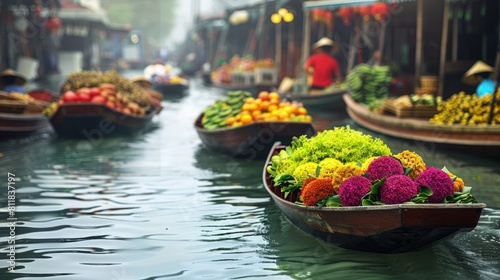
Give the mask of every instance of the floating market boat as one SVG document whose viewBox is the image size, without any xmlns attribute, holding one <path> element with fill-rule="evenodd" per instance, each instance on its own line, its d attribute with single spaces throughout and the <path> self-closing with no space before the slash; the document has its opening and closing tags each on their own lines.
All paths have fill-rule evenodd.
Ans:
<svg viewBox="0 0 500 280">
<path fill-rule="evenodd" d="M 305 232 L 321 239 L 328 243 L 347 249 L 380 253 L 398 253 L 422 249 L 435 243 L 451 237 L 458 233 L 470 231 L 476 227 L 482 210 L 486 205 L 482 203 L 462 204 L 429 204 L 405 204 L 329 207 L 304 206 L 293 203 L 297 200 L 298 193 L 292 193 L 285 199 L 280 187 L 275 187 L 266 167 L 271 163 L 271 157 L 277 154 L 286 147 L 276 142 L 271 149 L 263 170 L 263 181 L 266 189 L 276 204 L 291 223 Z"/>
<path fill-rule="evenodd" d="M 343 104 L 342 97 L 347 91 L 347 89 L 335 89 L 328 91 L 315 91 L 315 90 L 304 92 L 306 93 L 301 94 L 285 93 L 281 95 L 285 98 L 300 102 L 305 106 L 310 108 L 311 107 L 327 107 L 329 108 L 335 105 Z"/>
<path fill-rule="evenodd" d="M 155 90 L 161 93 L 166 97 L 176 95 L 174 96 L 178 96 L 184 94 L 189 88 L 189 83 L 186 79 L 186 82 L 174 84 L 169 83 L 159 84 L 153 84 L 152 87 Z"/>
<path fill-rule="evenodd" d="M 63 137 L 78 138 L 101 138 L 107 135 L 123 135 L 136 133 L 147 128 L 151 122 L 153 117 L 161 112 L 162 106 L 151 107 L 144 116 L 134 116 L 117 111 L 103 104 L 93 103 L 65 103 L 60 105 L 50 118 L 50 123 L 58 135 Z"/>
<path fill-rule="evenodd" d="M 27 102 L 10 98 L 8 94 L 3 94 L 0 98 L 0 136 L 2 139 L 24 137 L 38 133 L 50 132 L 51 130 L 50 123 L 45 115 L 43 115 L 43 109 L 49 104 L 45 101 L 49 101 L 55 99 L 57 95 L 47 90 L 42 91 L 30 92 L 27 94 L 37 101 L 34 103 Z"/>
<path fill-rule="evenodd" d="M 404 139 L 432 143 L 442 146 L 452 148 L 493 156 L 498 156 L 500 153 L 500 125 L 481 126 L 449 125 L 430 124 L 427 118 L 399 118 L 396 116 L 377 113 L 370 111 L 368 107 L 362 105 L 354 101 L 348 94 L 344 94 L 343 98 L 346 104 L 347 111 L 349 115 L 356 123 L 373 131 L 383 134 Z"/>
<path fill-rule="evenodd" d="M 311 136 L 316 132 L 311 122 L 285 121 L 265 121 L 255 122 L 235 127 L 219 128 L 210 130 L 203 128 L 202 122 L 203 112 L 195 121 L 194 126 L 203 144 L 209 149 L 233 156 L 251 159 L 264 158 L 266 157 L 274 142 L 279 141 L 288 145 L 294 136 L 306 135 Z"/>
</svg>

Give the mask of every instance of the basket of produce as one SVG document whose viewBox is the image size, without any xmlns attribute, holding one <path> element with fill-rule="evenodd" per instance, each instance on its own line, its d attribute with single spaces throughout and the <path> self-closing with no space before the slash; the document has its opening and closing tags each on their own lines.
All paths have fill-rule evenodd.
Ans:
<svg viewBox="0 0 500 280">
<path fill-rule="evenodd" d="M 301 136 L 293 139 L 290 145 L 286 146 L 277 143 L 272 147 L 263 170 L 263 180 L 266 190 L 291 223 L 307 233 L 344 248 L 381 253 L 397 253 L 421 249 L 454 234 L 472 230 L 477 224 L 482 210 L 486 205 L 478 202 L 462 179 L 444 167 L 431 166 L 416 152 L 407 150 L 394 152 L 381 140 L 352 129 L 348 126 L 323 131 L 312 137 Z"/>
<path fill-rule="evenodd" d="M 385 99 L 383 106 L 383 111 L 388 113 L 393 114 L 401 118 L 429 118 L 433 116 L 437 113 L 437 106 L 441 103 L 441 98 L 430 94 L 423 95 L 404 95 L 394 99 Z"/>
</svg>

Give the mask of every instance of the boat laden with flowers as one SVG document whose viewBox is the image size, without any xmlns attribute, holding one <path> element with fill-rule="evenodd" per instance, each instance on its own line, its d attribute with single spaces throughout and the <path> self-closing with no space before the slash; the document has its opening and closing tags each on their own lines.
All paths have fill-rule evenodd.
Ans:
<svg viewBox="0 0 500 280">
<path fill-rule="evenodd" d="M 276 142 L 270 151 L 263 173 L 263 181 L 268 192 L 290 222 L 302 230 L 327 242 L 348 249 L 380 253 L 398 253 L 419 250 L 459 233 L 473 230 L 477 224 L 482 210 L 487 205 L 477 202 L 471 192 L 471 188 L 464 186 L 463 180 L 446 169 L 427 166 L 424 161 L 417 153 L 406 150 L 395 154 L 380 140 L 346 127 L 339 127 L 332 130 L 326 130 L 311 138 L 304 136 L 293 139 L 290 145 L 286 147 Z"/>
</svg>

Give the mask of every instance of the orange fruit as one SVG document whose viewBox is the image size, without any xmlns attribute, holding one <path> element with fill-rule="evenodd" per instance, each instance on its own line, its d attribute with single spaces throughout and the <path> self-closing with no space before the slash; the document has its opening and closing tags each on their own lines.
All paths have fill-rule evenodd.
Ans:
<svg viewBox="0 0 500 280">
<path fill-rule="evenodd" d="M 275 92 L 273 92 L 269 93 L 270 100 L 271 99 L 278 99 L 278 100 L 280 99 L 280 95 L 279 94 Z"/>
<path fill-rule="evenodd" d="M 248 111 L 250 111 L 251 112 L 259 109 L 257 104 L 253 103 L 249 103 L 251 104 L 248 104 Z M 246 103 L 245 105 L 247 105 Z"/>
<path fill-rule="evenodd" d="M 253 122 L 253 119 L 251 115 L 247 114 L 243 115 L 242 115 L 240 120 L 242 124 L 247 124 Z"/>
<path fill-rule="evenodd" d="M 252 97 L 249 97 L 245 99 L 245 103 L 252 103 L 256 100 Z"/>
<path fill-rule="evenodd" d="M 270 105 L 269 101 L 265 100 L 267 101 L 262 101 L 262 103 L 260 105 L 260 109 L 263 111 L 268 111 L 270 106 Z"/>
<path fill-rule="evenodd" d="M 251 111 L 251 105 L 250 103 L 247 103 L 243 104 L 241 109 L 243 110 L 241 111 Z"/>
<path fill-rule="evenodd" d="M 230 126 L 231 125 L 232 125 L 236 122 L 236 118 L 234 117 L 230 117 L 226 119 L 226 124 Z"/>
<path fill-rule="evenodd" d="M 269 102 L 270 104 L 275 105 L 279 105 L 280 103 L 279 104 L 279 99 L 273 98 L 271 98 Z"/>
<path fill-rule="evenodd" d="M 270 99 L 269 92 L 265 91 L 261 91 L 258 95 L 258 98 L 263 101 L 268 101 Z"/>
<path fill-rule="evenodd" d="M 268 111 L 270 112 L 274 111 L 278 109 L 278 106 L 275 104 L 270 105 L 268 107 Z"/>
<path fill-rule="evenodd" d="M 297 111 L 299 115 L 306 115 L 307 113 L 307 109 L 303 108 L 305 107 L 301 107 L 297 109 L 299 110 Z"/>
<path fill-rule="evenodd" d="M 308 122 L 312 122 L 312 117 L 310 115 L 306 115 L 304 118 L 304 121 Z"/>
<path fill-rule="evenodd" d="M 256 110 L 252 112 L 252 116 L 254 119 L 258 116 L 262 115 L 262 112 L 260 110 Z"/>
</svg>

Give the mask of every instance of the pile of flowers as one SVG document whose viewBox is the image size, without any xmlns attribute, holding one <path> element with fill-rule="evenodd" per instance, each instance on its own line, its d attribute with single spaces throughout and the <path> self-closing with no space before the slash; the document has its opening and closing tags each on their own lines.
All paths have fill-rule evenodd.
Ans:
<svg viewBox="0 0 500 280">
<path fill-rule="evenodd" d="M 473 203 L 477 202 L 470 192 L 471 188 L 464 186 L 464 181 L 446 169 L 427 166 L 421 156 L 414 152 L 407 150 L 395 154 L 380 140 L 352 129 L 348 126 L 322 131 L 312 138 L 301 137 L 293 139 L 290 145 L 273 157 L 267 170 L 274 181 L 274 185 L 280 187 L 285 199 L 292 192 L 299 192 L 297 203 L 307 206 L 358 206 L 409 203 Z"/>
</svg>

